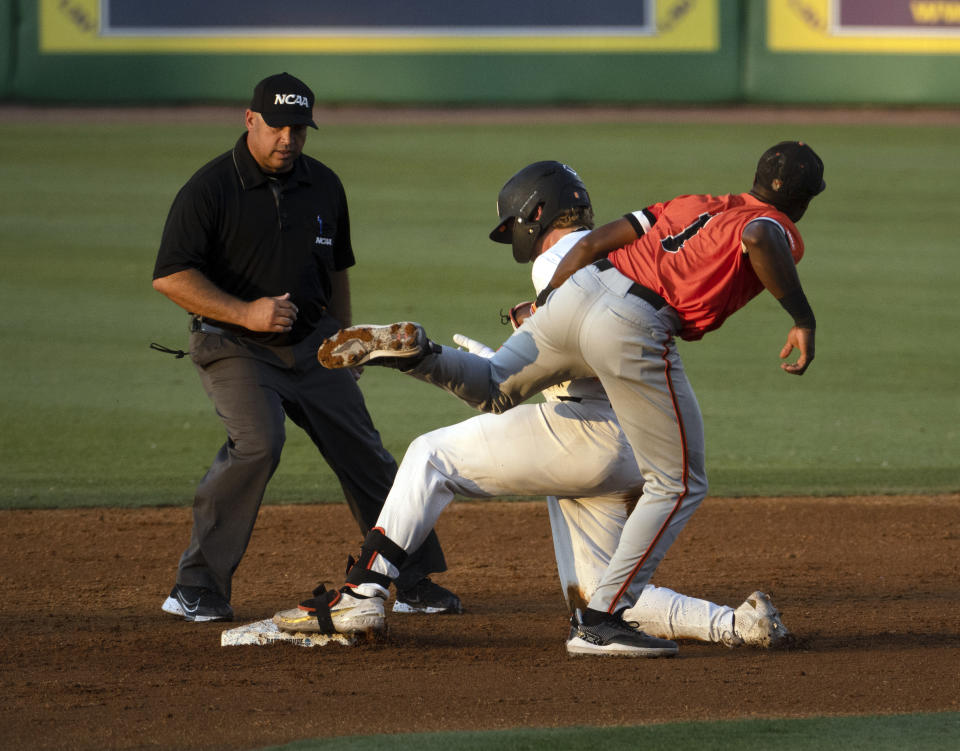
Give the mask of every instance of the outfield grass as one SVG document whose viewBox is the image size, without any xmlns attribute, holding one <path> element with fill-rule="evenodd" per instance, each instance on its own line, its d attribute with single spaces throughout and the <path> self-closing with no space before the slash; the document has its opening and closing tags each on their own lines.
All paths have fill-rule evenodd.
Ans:
<svg viewBox="0 0 960 751">
<path fill-rule="evenodd" d="M 769 295 L 755 301 L 703 341 L 680 346 L 705 417 L 711 491 L 715 496 L 935 492 L 960 490 L 958 290 L 960 282 L 955 223 L 960 185 L 960 142 L 956 128 L 871 125 L 545 124 L 530 125 L 336 125 L 310 134 L 307 150 L 337 170 L 347 185 L 358 265 L 352 273 L 356 322 L 419 319 L 440 342 L 459 331 L 496 345 L 507 335 L 497 312 L 530 295 L 528 269 L 514 264 L 507 249 L 486 239 L 495 222 L 494 199 L 505 178 L 528 162 L 552 157 L 573 164 L 590 188 L 600 222 L 682 192 L 724 192 L 749 188 L 756 158 L 769 144 L 787 137 L 808 140 L 825 160 L 827 188 L 800 224 L 809 252 L 799 269 L 819 321 L 817 360 L 803 379 L 780 373 L 777 356 L 789 321 Z M 149 287 L 155 252 L 166 211 L 177 189 L 201 163 L 229 148 L 240 131 L 231 125 L 0 124 L 0 294 L 6 319 L 0 335 L 2 507 L 185 504 L 224 437 L 190 363 L 150 351 L 150 341 L 185 348 L 187 316 Z M 450 397 L 414 380 L 369 368 L 361 383 L 386 444 L 399 458 L 413 436 L 473 414 Z M 293 428 L 267 502 L 314 502 L 340 499 L 334 478 L 301 432 Z"/>
<path fill-rule="evenodd" d="M 388 744 L 391 751 L 493 751 L 497 749 L 516 751 L 576 751 L 593 748 L 609 751 L 632 751 L 636 749 L 670 749 L 674 751 L 743 751 L 775 749 L 779 751 L 904 751 L 954 751 L 960 738 L 960 713 L 863 717 L 842 717 L 795 720 L 745 720 L 705 723 L 675 723 L 634 727 L 530 729 L 488 732 L 441 733 L 352 737 L 302 741 L 275 748 L 284 751 L 378 751 Z"/>
</svg>

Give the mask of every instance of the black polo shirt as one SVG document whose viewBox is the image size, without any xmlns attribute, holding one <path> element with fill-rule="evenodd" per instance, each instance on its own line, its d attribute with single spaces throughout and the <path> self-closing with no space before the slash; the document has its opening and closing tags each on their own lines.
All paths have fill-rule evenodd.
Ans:
<svg viewBox="0 0 960 751">
<path fill-rule="evenodd" d="M 330 270 L 343 270 L 354 264 L 346 197 L 340 178 L 323 163 L 302 154 L 295 162 L 293 170 L 275 179 L 264 174 L 248 150 L 245 132 L 232 150 L 212 160 L 193 175 L 174 199 L 164 229 L 153 275 L 154 279 L 188 269 L 196 269 L 221 289 L 245 301 L 288 293 L 300 311 L 290 335 L 259 334 L 227 326 L 267 344 L 299 341 L 317 326 L 331 295 Z"/>
</svg>

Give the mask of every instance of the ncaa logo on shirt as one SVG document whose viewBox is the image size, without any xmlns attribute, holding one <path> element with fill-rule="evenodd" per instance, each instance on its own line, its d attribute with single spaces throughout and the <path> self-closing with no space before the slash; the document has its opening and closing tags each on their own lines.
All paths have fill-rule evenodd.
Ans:
<svg viewBox="0 0 960 751">
<path fill-rule="evenodd" d="M 333 243 L 332 238 L 321 237 L 323 229 L 323 222 L 322 217 L 318 215 L 317 218 L 317 232 L 319 233 L 315 238 L 315 245 L 332 246 Z"/>
</svg>

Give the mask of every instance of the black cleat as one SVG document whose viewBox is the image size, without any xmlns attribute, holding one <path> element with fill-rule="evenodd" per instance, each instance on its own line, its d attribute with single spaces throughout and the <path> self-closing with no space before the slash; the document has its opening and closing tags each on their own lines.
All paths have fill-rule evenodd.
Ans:
<svg viewBox="0 0 960 751">
<path fill-rule="evenodd" d="M 398 589 L 393 608 L 393 613 L 448 614 L 462 614 L 462 605 L 458 596 L 441 586 L 435 583 L 428 577 L 424 577 L 411 588 L 404 590 Z"/>
<path fill-rule="evenodd" d="M 174 615 L 183 616 L 185 620 L 195 622 L 218 621 L 232 621 L 234 614 L 231 605 L 218 593 L 206 588 L 186 585 L 176 584 L 162 605 L 162 611 Z"/>
<path fill-rule="evenodd" d="M 578 611 L 571 623 L 571 635 L 566 644 L 568 655 L 596 655 L 658 657 L 669 657 L 677 654 L 679 648 L 675 642 L 648 635 L 637 628 L 637 623 L 624 621 L 621 614 L 614 615 L 589 611 L 593 625 L 586 625 L 582 614 Z"/>
</svg>

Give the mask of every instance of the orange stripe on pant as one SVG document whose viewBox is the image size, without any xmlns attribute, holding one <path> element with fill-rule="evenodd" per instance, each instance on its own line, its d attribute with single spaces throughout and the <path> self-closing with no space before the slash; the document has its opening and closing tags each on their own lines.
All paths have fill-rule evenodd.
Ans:
<svg viewBox="0 0 960 751">
<path fill-rule="evenodd" d="M 676 395 L 670 375 L 671 367 L 669 360 L 669 346 L 665 346 L 661 354 L 664 364 L 664 377 L 669 390 L 677 425 L 679 430 L 682 456 L 682 476 L 683 490 L 679 495 L 676 503 L 656 535 L 613 598 L 607 612 L 611 614 L 615 613 L 619 602 L 659 541 L 672 520 L 681 507 L 684 499 L 688 493 L 688 456 L 686 435 Z"/>
</svg>

